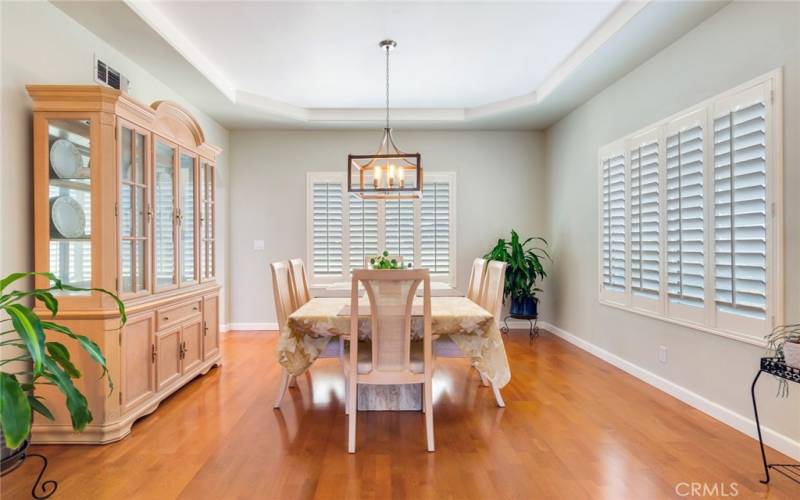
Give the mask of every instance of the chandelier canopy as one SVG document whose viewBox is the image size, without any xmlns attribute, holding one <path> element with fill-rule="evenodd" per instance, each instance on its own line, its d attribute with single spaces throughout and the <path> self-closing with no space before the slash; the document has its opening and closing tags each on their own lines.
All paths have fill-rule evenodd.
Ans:
<svg viewBox="0 0 800 500">
<path fill-rule="evenodd" d="M 389 122 L 389 52 L 398 45 L 392 40 L 383 40 L 378 44 L 386 52 L 386 120 L 383 137 L 378 150 L 373 154 L 348 154 L 348 190 L 363 199 L 412 199 L 421 197 L 423 177 L 420 154 L 403 152 L 395 144 Z"/>
</svg>

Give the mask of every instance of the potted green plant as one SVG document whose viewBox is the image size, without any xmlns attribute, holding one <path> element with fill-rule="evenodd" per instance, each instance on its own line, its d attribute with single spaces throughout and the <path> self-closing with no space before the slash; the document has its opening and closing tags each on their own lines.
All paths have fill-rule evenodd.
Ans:
<svg viewBox="0 0 800 500">
<path fill-rule="evenodd" d="M 93 419 L 86 397 L 78 390 L 72 381 L 81 377 L 81 371 L 74 365 L 69 349 L 55 338 L 62 336 L 74 340 L 103 370 L 102 375 L 107 377 L 109 391 L 113 391 L 113 384 L 107 372 L 105 357 L 97 344 L 87 337 L 73 332 L 70 328 L 39 318 L 27 304 L 31 300 L 41 302 L 54 318 L 58 312 L 58 301 L 54 292 L 61 291 L 88 292 L 95 291 L 107 294 L 116 301 L 121 317 L 121 326 L 126 320 L 124 305 L 115 294 L 100 288 L 84 288 L 68 285 L 49 273 L 14 273 L 0 280 L 0 323 L 0 346 L 5 350 L 15 350 L 18 355 L 0 360 L 0 425 L 2 429 L 3 459 L 24 449 L 27 445 L 34 411 L 52 420 L 53 416 L 41 397 L 36 395 L 36 387 L 40 384 L 52 385 L 64 394 L 73 429 L 79 432 Z M 12 283 L 38 274 L 46 276 L 52 285 L 48 288 L 25 291 L 5 291 Z"/>
<path fill-rule="evenodd" d="M 542 263 L 543 259 L 551 260 L 546 249 L 539 246 L 535 246 L 537 242 L 542 243 L 545 248 L 548 244 L 542 237 L 531 237 L 521 242 L 517 232 L 512 229 L 510 240 L 498 239 L 497 243 L 484 257 L 485 259 L 505 262 L 507 264 L 505 282 L 504 297 L 511 299 L 510 311 L 512 315 L 523 316 L 538 316 L 538 299 L 536 294 L 542 290 L 537 287 L 537 281 L 543 279 L 547 276 Z"/>
<path fill-rule="evenodd" d="M 390 253 L 386 250 L 380 255 L 369 259 L 371 269 L 397 270 L 411 268 L 410 262 L 406 267 L 395 258 L 389 258 Z"/>
</svg>

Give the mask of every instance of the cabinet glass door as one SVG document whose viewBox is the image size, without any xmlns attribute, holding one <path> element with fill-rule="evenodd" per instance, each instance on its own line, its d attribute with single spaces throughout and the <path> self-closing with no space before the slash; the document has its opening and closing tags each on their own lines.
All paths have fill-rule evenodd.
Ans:
<svg viewBox="0 0 800 500">
<path fill-rule="evenodd" d="M 206 160 L 201 160 L 200 169 L 200 191 L 201 195 L 200 212 L 200 266 L 201 280 L 206 280 L 213 279 L 215 275 L 214 264 L 215 253 L 214 214 L 215 207 L 214 178 L 214 166 Z"/>
<path fill-rule="evenodd" d="M 48 150 L 48 181 L 50 222 L 49 227 L 49 270 L 65 283 L 82 287 L 92 287 L 92 205 L 90 152 L 91 148 L 90 134 L 91 124 L 89 119 L 55 119 L 48 122 L 49 143 Z M 74 292 L 63 293 L 80 294 Z"/>
<path fill-rule="evenodd" d="M 177 284 L 176 250 L 175 237 L 175 164 L 177 155 L 176 148 L 160 141 L 156 141 L 155 152 L 154 185 L 154 217 L 153 224 L 155 284 L 157 288 L 169 288 Z"/>
<path fill-rule="evenodd" d="M 119 291 L 123 294 L 137 294 L 149 291 L 149 282 L 147 264 L 148 243 L 147 218 L 149 207 L 147 192 L 147 148 L 148 136 L 123 124 L 120 128 L 120 200 L 118 210 L 120 225 L 120 276 Z"/>
<path fill-rule="evenodd" d="M 181 151 L 180 160 L 180 173 L 179 177 L 180 203 L 180 276 L 182 284 L 197 282 L 196 257 L 197 238 L 196 231 L 196 208 L 195 204 L 196 198 L 196 157 Z"/>
</svg>

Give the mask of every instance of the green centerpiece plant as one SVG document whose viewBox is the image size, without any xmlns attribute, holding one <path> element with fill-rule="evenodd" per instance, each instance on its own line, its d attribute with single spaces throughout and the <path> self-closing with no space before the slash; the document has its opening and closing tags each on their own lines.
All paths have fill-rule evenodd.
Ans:
<svg viewBox="0 0 800 500">
<path fill-rule="evenodd" d="M 93 419 L 86 397 L 78 390 L 73 381 L 83 375 L 75 364 L 68 347 L 59 341 L 59 337 L 71 339 L 85 351 L 102 369 L 102 375 L 107 378 L 109 391 L 113 391 L 113 383 L 108 374 L 105 358 L 99 346 L 86 336 L 78 334 L 68 327 L 42 319 L 27 305 L 31 300 L 41 302 L 53 317 L 57 315 L 59 305 L 56 296 L 57 292 L 86 292 L 95 291 L 106 294 L 113 298 L 119 309 L 122 327 L 126 320 L 124 305 L 115 294 L 101 288 L 84 288 L 68 285 L 49 273 L 14 273 L 0 280 L 0 346 L 4 355 L 0 363 L 0 421 L 5 452 L 23 446 L 30 433 L 33 411 L 49 419 L 55 418 L 41 396 L 36 396 L 36 387 L 42 385 L 55 386 L 65 397 L 66 406 L 70 416 L 73 429 L 79 432 Z M 13 282 L 39 274 L 45 276 L 51 281 L 51 287 L 24 291 L 6 291 Z M 5 357 L 13 350 L 16 355 Z"/>
<path fill-rule="evenodd" d="M 483 258 L 507 263 L 505 282 L 504 297 L 511 299 L 511 314 L 522 316 L 536 316 L 538 312 L 538 299 L 536 294 L 542 291 L 537 285 L 538 281 L 548 276 L 541 261 L 550 259 L 547 249 L 548 244 L 546 240 L 540 237 L 531 237 L 521 241 L 517 232 L 512 229 L 510 241 L 500 237 L 495 245 Z"/>
<path fill-rule="evenodd" d="M 381 255 L 371 258 L 369 260 L 371 269 L 396 270 L 411 268 L 411 263 L 405 266 L 395 258 L 389 258 L 389 251 L 384 251 Z"/>
</svg>

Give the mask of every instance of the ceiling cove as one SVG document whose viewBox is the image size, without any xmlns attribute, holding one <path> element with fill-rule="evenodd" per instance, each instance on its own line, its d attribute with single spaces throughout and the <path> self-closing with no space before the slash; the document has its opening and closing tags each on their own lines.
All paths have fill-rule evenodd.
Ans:
<svg viewBox="0 0 800 500">
<path fill-rule="evenodd" d="M 384 76 L 372 66 L 384 64 L 377 44 L 383 34 L 398 38 L 397 56 L 402 55 L 405 31 L 409 57 L 392 63 L 392 120 L 396 122 L 457 124 L 483 120 L 516 110 L 530 109 L 543 102 L 645 8 L 650 1 L 620 1 L 572 3 L 540 2 L 525 4 L 478 4 L 483 11 L 468 3 L 414 4 L 422 13 L 401 3 L 376 3 L 353 22 L 373 25 L 374 35 L 335 36 L 344 32 L 336 21 L 349 14 L 349 6 L 366 4 L 239 2 L 156 2 L 148 0 L 124 0 L 128 7 L 213 85 L 231 103 L 284 120 L 309 125 L 380 122 L 384 117 L 382 83 L 370 80 Z M 454 20 L 448 29 L 426 40 L 423 32 L 406 29 L 395 35 L 387 19 L 405 21 L 423 13 L 440 22 L 446 16 Z M 509 35 L 503 31 L 519 31 L 526 23 L 544 30 L 548 20 L 562 21 L 546 33 L 554 41 L 557 32 L 564 31 L 565 15 L 574 20 L 577 27 L 559 38 L 552 51 L 547 46 L 521 47 L 528 38 L 534 43 L 536 37 L 520 33 Z M 267 36 L 245 23 L 257 13 L 274 19 L 263 22 L 275 32 Z M 228 12 L 229 23 L 220 23 L 221 9 L 230 8 L 261 9 L 259 12 Z M 455 29 L 474 30 L 487 23 L 490 27 L 472 38 L 458 34 Z M 525 13 L 542 15 L 539 21 L 512 20 Z M 290 44 L 295 39 L 297 49 L 275 47 L 277 41 Z M 535 65 L 549 52 L 556 53 L 540 68 Z M 236 58 L 224 56 L 236 47 L 244 47 Z M 477 71 L 471 60 L 490 67 L 488 71 Z M 215 25 L 218 35 L 203 37 Z M 486 17 L 497 11 L 499 16 L 486 23 Z M 494 54 L 509 53 L 493 63 Z M 285 78 L 271 78 L 275 73 L 286 74 Z M 509 5 L 518 5 L 517 9 L 502 10 Z M 310 79 L 320 85 L 304 85 Z"/>
</svg>

